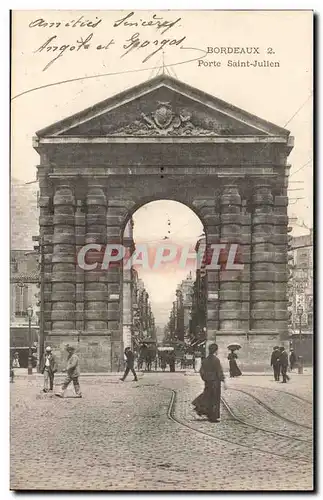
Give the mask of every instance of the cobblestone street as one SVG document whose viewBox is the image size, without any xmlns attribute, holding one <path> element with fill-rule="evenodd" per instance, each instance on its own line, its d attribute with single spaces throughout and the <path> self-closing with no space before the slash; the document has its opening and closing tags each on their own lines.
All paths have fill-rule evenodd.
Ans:
<svg viewBox="0 0 323 500">
<path fill-rule="evenodd" d="M 270 375 L 245 375 L 239 379 L 228 380 L 228 390 L 223 392 L 221 423 L 213 424 L 197 416 L 192 410 L 191 401 L 202 389 L 202 382 L 196 373 L 140 373 L 138 382 L 132 382 L 130 375 L 124 384 L 119 380 L 120 374 L 88 376 L 80 377 L 83 399 L 73 398 L 73 389 L 62 399 L 41 392 L 42 379 L 39 375 L 17 377 L 11 387 L 11 489 L 132 490 L 308 490 L 312 490 L 312 376 L 293 374 L 290 383 L 284 385 L 273 381 Z M 58 375 L 56 384 L 63 378 Z"/>
</svg>

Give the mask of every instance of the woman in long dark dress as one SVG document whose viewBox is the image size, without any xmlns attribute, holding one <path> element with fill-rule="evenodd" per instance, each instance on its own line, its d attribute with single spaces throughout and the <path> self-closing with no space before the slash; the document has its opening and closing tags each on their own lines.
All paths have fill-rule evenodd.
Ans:
<svg viewBox="0 0 323 500">
<path fill-rule="evenodd" d="M 232 349 L 228 356 L 229 364 L 230 377 L 237 377 L 242 375 L 242 373 L 237 364 L 236 359 L 238 359 L 238 356 Z"/>
<path fill-rule="evenodd" d="M 216 355 L 218 348 L 217 344 L 211 344 L 209 347 L 209 354 L 202 362 L 200 373 L 201 377 L 205 384 L 204 392 L 198 396 L 192 403 L 196 412 L 199 416 L 206 415 L 209 421 L 214 422 L 219 422 L 220 414 L 221 388 L 221 382 L 224 382 L 224 376 L 221 364 Z"/>
</svg>

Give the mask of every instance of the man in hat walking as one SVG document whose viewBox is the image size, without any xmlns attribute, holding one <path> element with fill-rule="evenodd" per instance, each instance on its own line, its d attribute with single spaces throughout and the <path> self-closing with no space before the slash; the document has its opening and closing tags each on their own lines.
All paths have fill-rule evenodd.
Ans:
<svg viewBox="0 0 323 500">
<path fill-rule="evenodd" d="M 64 380 L 62 385 L 61 392 L 55 395 L 59 397 L 64 397 L 65 391 L 70 383 L 73 382 L 74 388 L 76 395 L 76 397 L 81 398 L 82 396 L 80 389 L 79 380 L 80 373 L 79 362 L 79 358 L 75 352 L 75 348 L 70 345 L 66 345 L 66 351 L 68 352 L 67 365 L 66 369 L 62 371 L 66 372 L 66 376 Z"/>
<path fill-rule="evenodd" d="M 288 365 L 288 355 L 283 346 L 281 347 L 280 348 L 280 361 L 281 371 L 283 379 L 282 383 L 287 383 L 288 380 L 290 380 L 290 378 L 287 373 Z"/>
<path fill-rule="evenodd" d="M 275 381 L 279 381 L 280 377 L 280 354 L 279 346 L 275 346 L 271 355 L 271 365 L 273 368 L 274 375 L 274 379 Z"/>
<path fill-rule="evenodd" d="M 54 376 L 57 371 L 57 365 L 55 356 L 52 353 L 52 348 L 49 346 L 47 346 L 43 357 L 41 363 L 41 372 L 44 376 L 44 383 L 43 392 L 53 391 L 54 380 Z"/>
<path fill-rule="evenodd" d="M 138 381 L 136 373 L 134 369 L 134 355 L 130 348 L 131 347 L 127 347 L 124 352 L 126 360 L 126 368 L 123 377 L 119 379 L 122 381 L 124 381 L 125 380 L 130 370 L 132 371 L 134 377 L 133 381 Z"/>
</svg>

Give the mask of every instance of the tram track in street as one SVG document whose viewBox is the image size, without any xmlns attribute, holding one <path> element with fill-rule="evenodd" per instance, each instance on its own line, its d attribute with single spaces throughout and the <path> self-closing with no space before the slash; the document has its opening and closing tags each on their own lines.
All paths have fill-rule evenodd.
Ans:
<svg viewBox="0 0 323 500">
<path fill-rule="evenodd" d="M 257 397 L 250 393 L 239 388 L 231 388 L 230 386 L 230 390 L 242 393 L 243 394 L 247 395 L 253 399 L 256 403 L 263 407 L 263 408 L 274 416 L 286 422 L 295 426 L 311 430 L 313 429 L 312 426 L 308 426 L 308 425 L 297 422 L 286 417 L 278 413 L 270 407 Z M 277 391 L 280 392 L 284 392 L 282 391 Z M 255 389 L 257 389 L 256 386 Z"/>
<path fill-rule="evenodd" d="M 259 386 L 244 384 L 244 387 L 248 388 L 259 389 L 265 389 L 266 391 L 270 391 L 274 392 L 283 393 L 288 395 L 296 399 L 306 403 L 309 405 L 312 405 L 313 403 L 307 399 L 300 396 L 296 394 L 283 390 L 276 389 L 272 388 L 267 388 L 269 387 L 264 388 Z"/>
<path fill-rule="evenodd" d="M 302 456 L 291 456 L 290 451 L 290 444 L 292 442 L 304 445 L 311 443 L 311 441 L 298 439 L 297 438 L 277 433 L 273 431 L 267 431 L 262 428 L 244 421 L 235 415 L 230 407 L 222 397 L 221 400 L 226 410 L 234 421 L 245 428 L 252 428 L 255 432 L 273 435 L 280 438 L 280 441 L 286 440 L 286 453 L 277 453 L 277 451 L 271 451 L 252 445 L 245 444 L 232 439 L 225 438 L 203 430 L 199 429 L 179 418 L 175 414 L 175 407 L 177 394 L 175 390 L 171 390 L 172 393 L 170 402 L 168 407 L 167 414 L 168 419 L 190 430 L 218 441 L 226 442 L 232 445 L 248 449 L 251 451 L 256 451 L 260 453 L 279 457 L 291 460 L 296 460 L 299 462 L 312 463 L 312 459 L 307 459 Z M 222 424 L 213 424 L 217 426 Z"/>
<path fill-rule="evenodd" d="M 259 430 L 267 434 L 272 434 L 270 435 L 276 436 L 280 438 L 288 439 L 305 443 L 311 443 L 312 441 L 313 440 L 306 439 L 302 439 L 294 436 L 290 436 L 258 426 L 255 424 L 249 422 L 237 416 L 232 409 L 228 403 L 225 398 L 221 397 L 221 400 L 223 404 L 229 413 L 233 418 L 233 419 L 246 426 L 251 427 L 257 430 Z M 248 394 L 247 392 L 248 396 L 250 396 L 249 392 Z"/>
</svg>

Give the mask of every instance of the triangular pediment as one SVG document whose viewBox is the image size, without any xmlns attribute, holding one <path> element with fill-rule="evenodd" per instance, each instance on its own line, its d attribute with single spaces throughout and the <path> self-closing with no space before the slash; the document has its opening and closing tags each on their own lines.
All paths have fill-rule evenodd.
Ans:
<svg viewBox="0 0 323 500">
<path fill-rule="evenodd" d="M 187 85 L 167 75 L 161 75 L 99 103 L 79 113 L 37 132 L 37 137 L 60 137 L 64 136 L 73 137 L 145 137 L 175 136 L 280 136 L 285 137 L 289 136 L 289 131 L 270 123 L 219 99 Z"/>
</svg>

